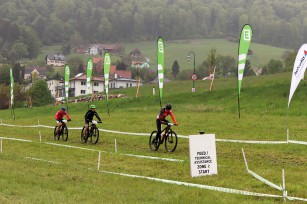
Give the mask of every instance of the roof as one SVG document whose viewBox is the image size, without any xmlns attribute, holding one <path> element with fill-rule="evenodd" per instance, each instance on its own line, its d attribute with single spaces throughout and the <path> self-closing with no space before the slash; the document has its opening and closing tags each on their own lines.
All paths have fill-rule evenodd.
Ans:
<svg viewBox="0 0 307 204">
<path fill-rule="evenodd" d="M 39 73 L 41 75 L 45 75 L 47 71 L 46 67 L 25 67 L 25 72 L 23 73 L 27 74 L 31 74 L 35 68 Z"/>
<path fill-rule="evenodd" d="M 87 75 L 84 74 L 80 75 L 78 77 L 78 75 L 72 78 L 70 78 L 70 81 L 79 80 L 86 80 L 86 76 Z M 98 77 L 93 76 L 92 79 L 92 81 L 104 81 L 104 78 Z"/>
<path fill-rule="evenodd" d="M 102 58 L 92 58 L 93 60 L 93 64 L 102 63 L 104 62 L 104 58 L 100 57 Z"/>
<path fill-rule="evenodd" d="M 131 70 L 117 70 L 115 65 L 111 65 L 110 69 L 110 73 L 111 75 L 115 75 L 115 74 L 119 77 L 127 78 L 131 78 L 132 74 L 131 75 Z"/>
<path fill-rule="evenodd" d="M 47 57 L 48 59 L 53 60 L 60 60 L 65 61 L 66 60 L 64 55 L 62 54 L 48 54 Z"/>
<path fill-rule="evenodd" d="M 124 81 L 137 82 L 137 80 L 129 78 L 121 77 L 120 78 L 116 78 L 109 80 L 112 81 Z"/>
</svg>

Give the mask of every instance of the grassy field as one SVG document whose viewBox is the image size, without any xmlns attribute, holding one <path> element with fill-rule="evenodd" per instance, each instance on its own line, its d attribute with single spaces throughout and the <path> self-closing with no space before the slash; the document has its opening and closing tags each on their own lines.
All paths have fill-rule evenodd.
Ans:
<svg viewBox="0 0 307 204">
<path fill-rule="evenodd" d="M 206 60 L 209 52 L 212 48 L 216 49 L 218 54 L 227 56 L 231 56 L 237 59 L 238 51 L 238 43 L 236 43 L 221 39 L 201 39 L 197 40 L 187 40 L 169 41 L 165 40 L 165 65 L 166 69 L 171 69 L 174 61 L 177 60 L 181 69 L 193 69 L 193 55 L 191 61 L 187 61 L 186 57 L 189 51 L 194 51 L 196 56 L 195 59 L 196 67 Z M 282 55 L 288 50 L 284 49 L 256 43 L 251 43 L 250 47 L 253 51 L 253 55 L 248 58 L 252 61 L 252 66 L 262 66 L 268 63 L 270 59 L 283 60 Z M 143 55 L 148 57 L 151 59 L 150 63 L 152 67 L 156 67 L 156 54 L 157 50 L 155 41 L 149 41 L 145 42 L 127 43 L 122 43 L 125 48 L 125 54 L 128 55 L 133 49 L 137 48 L 141 51 Z M 60 46 L 49 46 L 43 48 L 38 58 L 44 60 L 46 54 L 51 53 L 56 53 L 60 52 Z M 73 54 L 66 57 L 68 58 L 76 55 L 83 58 L 85 63 L 89 56 Z M 111 56 L 113 62 L 119 61 L 119 57 L 115 55 Z M 101 57 L 100 55 L 95 57 Z"/>
<path fill-rule="evenodd" d="M 155 84 L 140 87 L 140 96 L 135 98 L 136 88 L 111 90 L 111 94 L 125 94 L 127 98 L 109 99 L 110 117 L 107 115 L 106 101 L 96 101 L 95 105 L 104 122 L 98 128 L 117 131 L 136 133 L 148 133 L 148 136 L 120 134 L 102 131 L 100 141 L 95 145 L 80 143 L 80 129 L 72 129 L 83 126 L 83 116 L 88 108 L 87 103 L 69 104 L 69 112 L 73 120 L 68 125 L 70 129 L 68 142 L 53 141 L 53 129 L 40 127 L 16 127 L 0 126 L 0 137 L 2 137 L 2 153 L 0 153 L 0 203 L 284 203 L 283 198 L 272 198 L 226 193 L 186 185 L 191 183 L 209 187 L 220 187 L 258 193 L 278 195 L 282 196 L 282 192 L 270 187 L 251 176 L 246 170 L 241 151 L 244 149 L 250 169 L 278 186 L 282 184 L 282 169 L 285 169 L 286 187 L 288 196 L 307 198 L 307 176 L 306 172 L 307 162 L 307 149 L 305 145 L 295 144 L 256 144 L 217 142 L 218 175 L 190 178 L 189 149 L 188 139 L 180 137 L 178 146 L 174 153 L 166 153 L 163 147 L 155 152 L 149 151 L 148 138 L 151 131 L 155 129 L 155 117 L 160 109 L 158 95 L 152 95 L 152 88 L 159 89 Z M 293 97 L 288 111 L 287 105 L 291 73 L 253 77 L 244 77 L 240 101 L 241 105 L 241 119 L 238 118 L 237 103 L 237 82 L 235 78 L 215 79 L 213 92 L 209 92 L 210 81 L 195 81 L 196 93 L 191 93 L 192 81 L 178 81 L 164 84 L 163 104 L 171 101 L 179 126 L 174 128 L 177 134 L 185 136 L 197 134 L 200 130 L 215 134 L 217 139 L 261 141 L 286 141 L 288 125 L 290 140 L 306 141 L 307 117 L 307 109 L 304 104 L 307 98 L 304 92 L 307 83 L 302 81 Z M 4 110 L 0 112 L 1 123 L 25 126 L 38 124 L 55 126 L 54 114 L 61 106 L 49 106 L 29 109 L 15 109 L 16 121 L 12 120 L 10 110 Z M 31 142 L 8 140 L 7 138 L 30 140 Z M 101 150 L 101 162 L 98 170 L 98 154 Z M 300 203 L 303 201 L 286 201 L 290 203 Z M 166 159 L 177 159 L 172 161 Z"/>
<path fill-rule="evenodd" d="M 188 40 L 168 41 L 165 38 L 165 67 L 170 70 L 174 61 L 177 60 L 179 64 L 181 69 L 193 69 L 193 55 L 191 61 L 187 61 L 186 58 L 187 54 L 191 51 L 195 51 L 195 59 L 196 67 L 206 60 L 209 52 L 212 49 L 216 49 L 218 54 L 227 56 L 231 56 L 237 59 L 238 53 L 238 43 L 236 43 L 221 39 L 210 39 Z M 286 49 L 279 48 L 255 43 L 251 43 L 250 48 L 253 52 L 253 54 L 250 58 L 252 65 L 256 67 L 267 64 L 270 59 L 282 60 L 282 56 L 286 50 Z M 126 43 L 125 46 L 126 52 L 129 52 L 135 48 L 139 48 L 144 56 L 148 56 L 152 59 L 150 63 L 156 64 L 156 42 L 139 42 L 137 43 Z"/>
</svg>

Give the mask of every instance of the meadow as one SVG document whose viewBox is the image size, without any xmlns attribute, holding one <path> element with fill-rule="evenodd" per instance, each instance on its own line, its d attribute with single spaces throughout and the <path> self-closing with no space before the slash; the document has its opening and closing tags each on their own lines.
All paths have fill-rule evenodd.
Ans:
<svg viewBox="0 0 307 204">
<path fill-rule="evenodd" d="M 165 69 L 171 70 L 174 61 L 177 60 L 179 64 L 181 70 L 189 69 L 193 69 L 193 54 L 190 62 L 186 58 L 189 52 L 191 51 L 195 52 L 195 61 L 196 67 L 206 60 L 209 53 L 211 49 L 216 49 L 218 55 L 231 56 L 237 59 L 238 51 L 238 42 L 233 42 L 223 39 L 206 39 L 184 40 L 179 40 L 169 41 L 165 38 Z M 254 67 L 262 66 L 268 63 L 272 59 L 279 60 L 283 60 L 282 56 L 288 51 L 287 49 L 275 47 L 267 45 L 252 42 L 250 48 L 253 52 L 249 59 Z M 143 56 L 150 58 L 150 63 L 151 67 L 156 67 L 156 56 L 157 48 L 156 41 L 143 41 L 145 42 L 121 43 L 125 48 L 125 55 L 127 55 L 136 48 L 140 49 Z M 43 60 L 47 54 L 56 53 L 60 53 L 60 46 L 46 46 L 42 48 L 41 53 L 38 57 L 38 59 Z M 81 57 L 84 60 L 85 64 L 89 56 L 85 55 L 75 54 L 70 55 L 66 56 L 69 60 L 70 57 L 77 56 Z M 116 63 L 115 62 L 121 58 L 116 55 L 111 55 L 112 62 Z M 93 57 L 103 57 L 101 56 L 90 56 Z"/>
<path fill-rule="evenodd" d="M 271 141 L 287 142 L 287 126 L 290 140 L 303 141 L 307 142 L 306 134 L 307 124 L 307 109 L 304 103 L 307 99 L 304 90 L 307 84 L 304 80 L 299 85 L 288 109 L 287 105 L 290 86 L 291 73 L 254 77 L 244 77 L 240 101 L 241 118 L 238 117 L 237 89 L 237 78 L 215 78 L 213 92 L 209 91 L 210 81 L 195 81 L 196 93 L 191 93 L 192 81 L 176 81 L 164 84 L 163 104 L 170 102 L 173 106 L 173 110 L 179 124 L 174 130 L 180 136 L 196 135 L 200 131 L 215 134 L 217 141 L 216 145 L 217 151 L 218 175 L 191 178 L 190 174 L 189 153 L 189 143 L 187 138 L 181 136 L 176 151 L 168 154 L 162 146 L 157 152 L 150 151 L 148 141 L 150 132 L 155 129 L 155 118 L 160 109 L 157 84 L 141 86 L 139 98 L 135 98 L 136 88 L 110 90 L 110 94 L 125 94 L 126 98 L 109 99 L 109 117 L 105 100 L 93 102 L 104 123 L 98 125 L 101 130 L 100 141 L 95 145 L 80 143 L 80 129 L 83 125 L 83 118 L 88 106 L 88 102 L 70 103 L 68 107 L 73 122 L 68 123 L 69 131 L 68 141 L 53 141 L 53 128 L 35 127 L 24 127 L 39 124 L 51 127 L 55 125 L 54 114 L 62 106 L 52 106 L 15 109 L 16 120 L 12 119 L 11 110 L 1 110 L 0 117 L 2 124 L 20 125 L 21 127 L 0 125 L 0 136 L 2 143 L 0 157 L 0 203 L 282 203 L 285 199 L 262 196 L 253 196 L 216 191 L 216 187 L 256 193 L 282 196 L 282 192 L 267 185 L 251 176 L 246 170 L 242 154 L 243 147 L 250 169 L 278 186 L 282 184 L 282 169 L 284 169 L 288 196 L 307 199 L 307 150 L 306 145 L 289 143 L 279 144 L 272 144 L 228 142 L 221 140 Z M 286 201 L 290 203 L 300 203 L 304 200 Z M 101 152 L 101 161 L 98 168 L 98 157 Z M 148 136 L 124 133 L 143 133 Z M 105 130 L 119 131 L 123 133 L 110 132 Z M 156 94 L 152 95 L 155 87 Z"/>
</svg>

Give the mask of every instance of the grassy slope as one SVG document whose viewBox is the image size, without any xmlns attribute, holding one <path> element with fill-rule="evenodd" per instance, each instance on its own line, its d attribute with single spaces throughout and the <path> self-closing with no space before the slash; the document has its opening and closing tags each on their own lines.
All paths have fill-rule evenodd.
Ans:
<svg viewBox="0 0 307 204">
<path fill-rule="evenodd" d="M 0 201 L 7 203 L 42 203 L 49 199 L 49 203 L 61 202 L 70 203 L 86 202 L 91 203 L 148 203 L 164 202 L 185 203 L 267 203 L 282 202 L 282 199 L 268 199 L 222 193 L 131 178 L 95 172 L 97 168 L 97 152 L 73 149 L 47 145 L 39 142 L 25 143 L 3 140 L 4 151 L 0 156 L 1 163 L 0 174 Z M 208 185 L 281 195 L 281 193 L 256 180 L 246 172 L 240 148 L 244 148 L 250 169 L 279 186 L 281 182 L 281 169 L 285 168 L 288 195 L 306 198 L 307 169 L 306 147 L 301 145 L 259 145 L 217 142 L 218 175 L 198 178 L 189 178 L 189 159 L 188 140 L 180 138 L 178 148 L 173 154 L 165 153 L 162 147 L 158 152 L 149 152 L 148 137 L 103 133 L 98 145 L 80 145 L 79 130 L 71 130 L 68 142 L 56 142 L 58 143 L 106 151 L 102 155 L 101 170 L 119 172 Z M 237 91 L 235 78 L 215 79 L 214 84 L 214 91 L 209 93 L 209 81 L 196 81 L 196 93 L 191 93 L 192 81 L 180 81 L 165 84 L 163 103 L 169 101 L 173 104 L 176 117 L 180 124 L 175 130 L 179 135 L 197 134 L 198 130 L 204 130 L 208 133 L 215 133 L 217 138 L 230 139 L 263 140 L 286 140 L 287 103 L 291 72 L 283 74 L 244 78 L 241 99 L 241 119 L 238 119 L 237 108 Z M 112 90 L 110 94 L 123 93 L 130 97 L 125 99 L 111 99 L 109 104 L 111 117 L 107 115 L 105 101 L 94 102 L 104 122 L 99 127 L 113 130 L 150 133 L 155 127 L 155 117 L 159 109 L 158 95 L 152 96 L 152 87 L 158 90 L 156 84 L 140 87 L 140 98 L 135 98 L 136 88 Z M 307 108 L 303 104 L 307 97 L 304 93 L 306 82 L 302 81 L 292 100 L 289 112 L 290 139 L 307 141 L 305 136 Z M 2 122 L 28 125 L 37 124 L 38 117 L 41 124 L 54 125 L 53 115 L 58 108 L 52 106 L 29 109 L 15 109 L 17 121 L 11 121 L 9 110 L 1 111 Z M 34 128 L 17 128 L 12 131 L 7 127 L 1 126 L 0 136 L 27 139 L 38 141 L 38 130 Z M 83 116 L 87 108 L 87 102 L 69 105 L 72 121 L 68 127 L 82 127 Z M 183 159 L 183 163 L 144 159 L 127 156 L 121 154 L 132 154 Z M 41 128 L 42 142 L 53 142 L 52 130 Z M 60 162 L 62 164 L 53 164 L 24 158 L 31 157 Z M 114 142 L 116 138 L 119 154 L 114 154 Z"/>
<path fill-rule="evenodd" d="M 236 43 L 221 39 L 204 39 L 200 40 L 187 40 L 169 41 L 165 40 L 165 65 L 167 69 L 171 69 L 174 61 L 178 60 L 181 69 L 193 69 L 193 63 L 186 60 L 186 57 L 189 51 L 194 51 L 196 55 L 195 59 L 196 63 L 196 67 L 204 61 L 207 60 L 207 55 L 212 48 L 216 49 L 218 54 L 225 55 L 229 55 L 237 59 L 238 49 L 238 43 Z M 270 59 L 282 60 L 282 56 L 286 50 L 286 49 L 279 48 L 261 44 L 252 43 L 250 47 L 253 51 L 253 56 L 250 57 L 253 66 L 259 66 L 267 64 Z M 146 41 L 148 42 L 126 43 L 122 43 L 125 47 L 125 54 L 129 54 L 134 48 L 139 48 L 144 56 L 150 57 L 151 61 L 150 63 L 152 67 L 156 66 L 156 41 Z M 49 47 L 45 47 L 41 50 L 41 54 L 37 57 L 43 61 L 47 53 L 58 53 L 61 47 L 57 46 L 50 46 Z M 112 56 L 112 61 L 115 62 L 118 60 L 118 56 Z M 85 62 L 89 56 L 85 56 L 79 55 L 83 58 Z"/>
</svg>

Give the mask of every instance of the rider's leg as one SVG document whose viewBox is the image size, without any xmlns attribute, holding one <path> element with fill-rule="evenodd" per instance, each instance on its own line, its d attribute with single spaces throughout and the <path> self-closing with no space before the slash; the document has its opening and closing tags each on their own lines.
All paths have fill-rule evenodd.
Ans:
<svg viewBox="0 0 307 204">
<path fill-rule="evenodd" d="M 61 129 L 62 123 L 59 121 L 57 121 L 57 125 L 56 134 L 59 135 L 60 127 Z"/>
<path fill-rule="evenodd" d="M 157 138 L 161 138 L 161 122 L 158 118 L 156 121 L 157 131 Z"/>
<path fill-rule="evenodd" d="M 163 144 L 163 142 L 167 132 L 168 132 L 168 128 L 166 128 L 164 133 L 163 134 L 162 138 L 161 139 L 160 144 Z M 170 122 L 167 120 L 163 120 L 162 123 L 166 125 Z"/>
<path fill-rule="evenodd" d="M 88 136 L 87 135 L 88 130 L 89 128 L 89 124 L 87 123 L 85 123 L 84 127 L 85 127 L 84 131 L 83 134 L 84 132 L 84 137 Z"/>
</svg>

